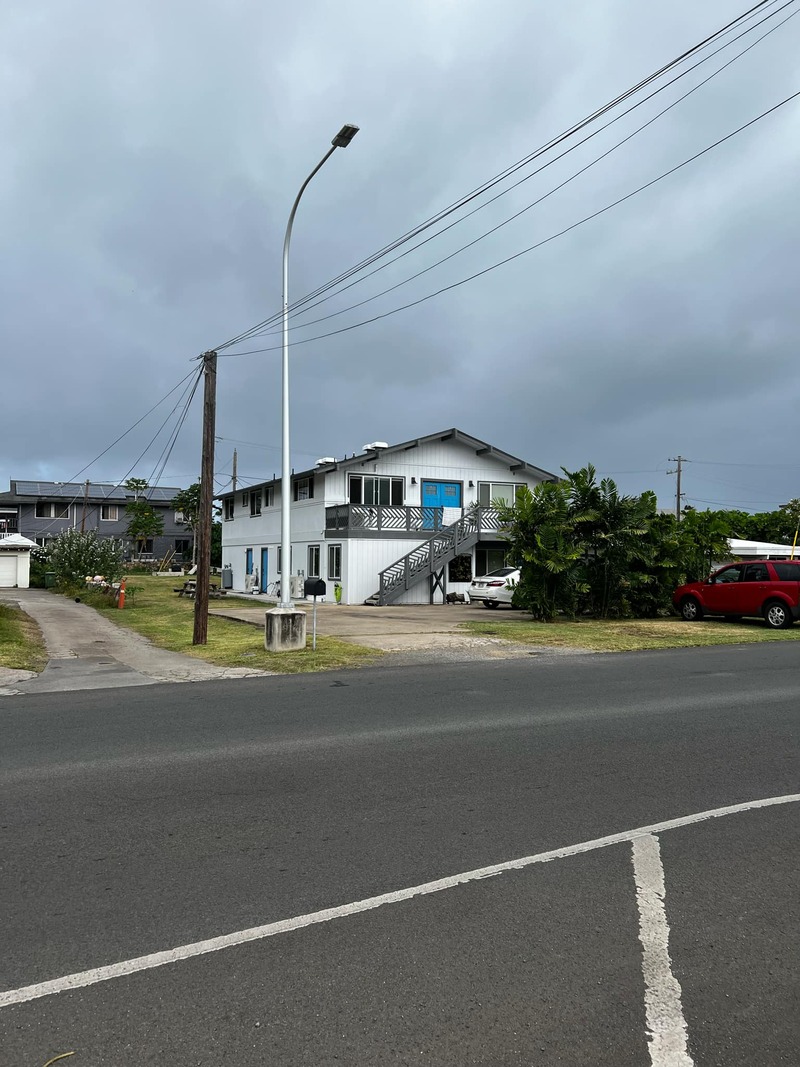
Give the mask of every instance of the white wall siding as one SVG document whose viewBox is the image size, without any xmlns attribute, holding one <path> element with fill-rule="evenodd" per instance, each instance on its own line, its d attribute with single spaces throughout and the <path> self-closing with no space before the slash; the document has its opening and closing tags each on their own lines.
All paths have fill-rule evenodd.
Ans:
<svg viewBox="0 0 800 1067">
<path fill-rule="evenodd" d="M 450 436 L 395 452 L 380 452 L 374 457 L 346 461 L 348 466 L 314 476 L 314 499 L 291 503 L 292 546 L 292 573 L 306 575 L 308 545 L 320 545 L 320 575 L 329 585 L 327 596 L 333 600 L 333 582 L 328 575 L 328 545 L 341 543 L 343 603 L 358 604 L 379 590 L 379 572 L 394 563 L 428 538 L 408 539 L 325 536 L 325 507 L 349 502 L 349 475 L 403 477 L 405 507 L 421 507 L 423 481 L 458 483 L 462 486 L 461 508 L 443 508 L 443 525 L 457 521 L 463 510 L 478 502 L 479 482 L 534 486 L 539 479 L 528 469 L 510 471 L 508 461 L 488 451 L 479 456 L 470 444 Z M 277 580 L 277 550 L 280 540 L 280 484 L 274 485 L 274 504 L 256 517 L 250 517 L 249 507 L 241 504 L 243 490 L 236 491 L 234 519 L 223 522 L 223 564 L 231 563 L 234 590 L 245 588 L 245 548 L 253 548 L 254 567 L 260 568 L 262 546 L 269 549 L 269 584 Z M 429 603 L 429 582 L 424 579 L 403 596 L 403 602 Z M 447 591 L 463 591 L 468 583 L 446 583 Z"/>
</svg>

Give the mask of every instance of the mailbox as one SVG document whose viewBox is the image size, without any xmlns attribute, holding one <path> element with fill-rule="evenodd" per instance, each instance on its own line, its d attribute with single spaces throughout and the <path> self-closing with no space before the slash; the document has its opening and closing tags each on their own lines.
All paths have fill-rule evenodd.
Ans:
<svg viewBox="0 0 800 1067">
<path fill-rule="evenodd" d="M 304 584 L 304 595 L 314 597 L 326 595 L 326 585 L 325 581 L 319 578 L 306 578 Z"/>
</svg>

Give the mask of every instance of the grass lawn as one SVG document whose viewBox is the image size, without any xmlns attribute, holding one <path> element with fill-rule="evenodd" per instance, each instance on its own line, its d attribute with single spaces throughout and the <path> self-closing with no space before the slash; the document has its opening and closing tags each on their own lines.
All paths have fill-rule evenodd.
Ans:
<svg viewBox="0 0 800 1067">
<path fill-rule="evenodd" d="M 36 623 L 27 615 L 19 609 L 7 604 L 0 604 L 0 666 L 10 668 L 41 672 L 44 668 L 48 659 L 41 633 Z"/>
<path fill-rule="evenodd" d="M 513 619 L 508 617 L 511 613 L 497 609 L 493 621 L 464 623 L 463 628 L 470 633 L 494 636 L 519 643 L 553 647 L 581 648 L 601 652 L 646 650 L 664 648 L 690 647 L 775 641 L 800 640 L 800 623 L 787 630 L 769 630 L 761 620 L 743 620 L 737 623 L 715 620 L 687 623 L 678 618 L 638 620 L 588 620 L 539 623 L 514 613 Z"/>
<path fill-rule="evenodd" d="M 186 654 L 220 666 L 243 667 L 283 673 L 300 673 L 354 667 L 372 662 L 380 656 L 380 652 L 347 643 L 334 638 L 317 636 L 317 652 L 312 651 L 310 633 L 305 651 L 281 653 L 269 653 L 264 649 L 264 629 L 244 623 L 208 616 L 208 645 L 193 647 L 194 601 L 179 597 L 173 590 L 185 579 L 167 576 L 160 578 L 136 575 L 128 579 L 125 609 L 119 610 L 102 595 L 88 592 L 81 595 L 81 599 L 121 626 L 128 627 L 150 639 L 158 647 Z"/>
</svg>

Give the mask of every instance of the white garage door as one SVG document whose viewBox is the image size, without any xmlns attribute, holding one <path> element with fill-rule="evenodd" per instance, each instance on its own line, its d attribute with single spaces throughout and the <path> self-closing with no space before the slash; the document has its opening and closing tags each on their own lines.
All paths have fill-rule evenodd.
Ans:
<svg viewBox="0 0 800 1067">
<path fill-rule="evenodd" d="M 14 554 L 8 554 L 0 553 L 0 587 L 14 587 L 17 583 L 17 556 Z"/>
</svg>

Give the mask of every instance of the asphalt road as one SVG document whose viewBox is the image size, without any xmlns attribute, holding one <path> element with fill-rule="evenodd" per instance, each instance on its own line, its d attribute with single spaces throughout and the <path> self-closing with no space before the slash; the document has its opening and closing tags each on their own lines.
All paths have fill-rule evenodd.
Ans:
<svg viewBox="0 0 800 1067">
<path fill-rule="evenodd" d="M 0 988 L 7 991 L 201 941 L 720 807 L 800 793 L 800 674 L 794 645 L 778 644 L 542 660 L 509 661 L 13 697 L 0 701 L 2 936 Z M 0 1008 L 0 1065 L 40 1067 L 59 1052 L 75 1051 L 69 1065 L 330 1064 L 642 1065 L 651 1063 L 648 1033 L 655 978 L 643 961 L 641 885 L 627 840 L 497 874 L 109 980 Z M 800 804 L 785 803 L 656 833 L 664 873 L 672 975 L 679 984 L 689 1057 L 658 1064 L 765 1066 L 800 1063 L 800 1004 L 797 971 Z"/>
</svg>

